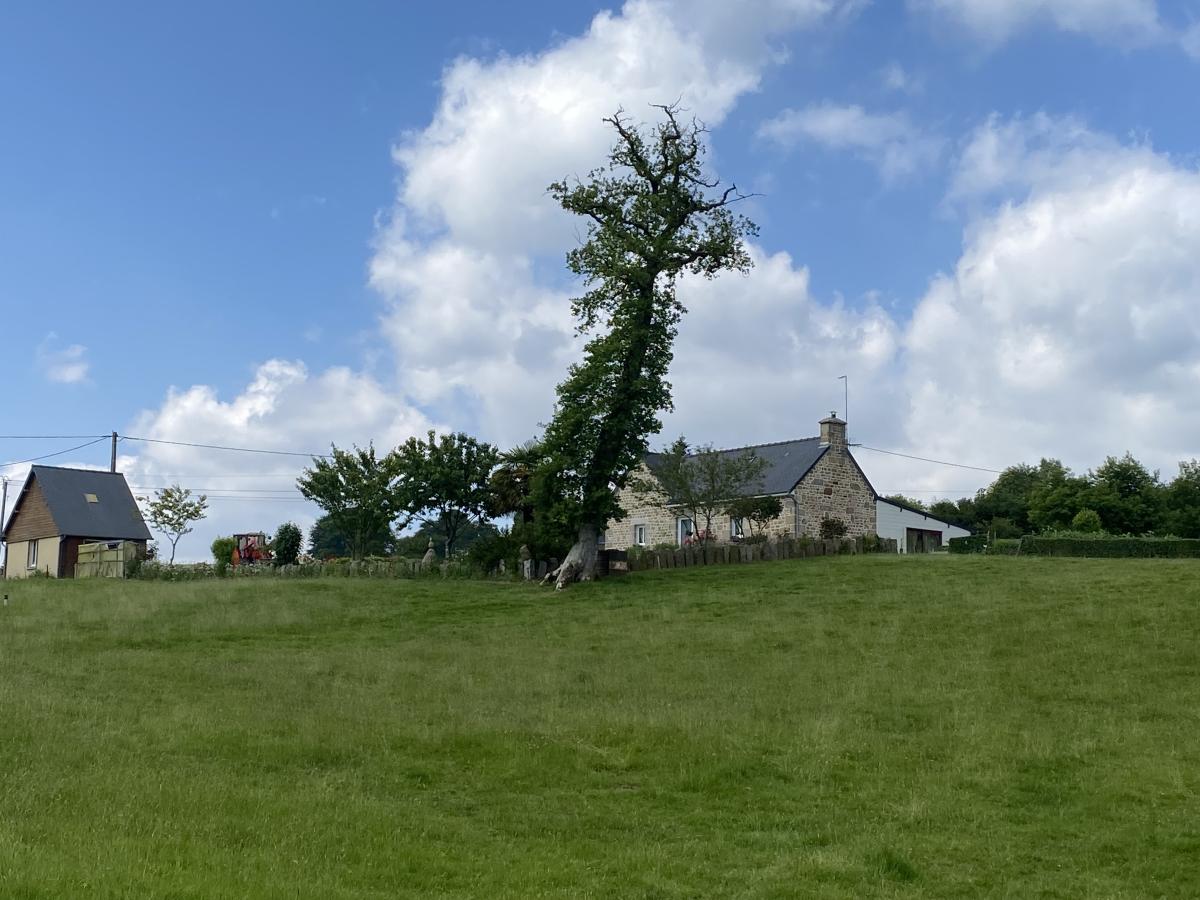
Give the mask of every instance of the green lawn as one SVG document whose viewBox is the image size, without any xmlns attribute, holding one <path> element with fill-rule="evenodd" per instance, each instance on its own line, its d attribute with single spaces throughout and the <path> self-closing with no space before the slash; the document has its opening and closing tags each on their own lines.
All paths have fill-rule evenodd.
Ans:
<svg viewBox="0 0 1200 900">
<path fill-rule="evenodd" d="M 451 581 L 235 580 L 193 584 L 8 582 L 9 606 L 0 610 L 0 897 L 15 897 L 1063 897 L 1188 897 L 1200 894 L 1200 561 L 843 557 L 637 575 L 559 594 L 523 585 Z"/>
</svg>

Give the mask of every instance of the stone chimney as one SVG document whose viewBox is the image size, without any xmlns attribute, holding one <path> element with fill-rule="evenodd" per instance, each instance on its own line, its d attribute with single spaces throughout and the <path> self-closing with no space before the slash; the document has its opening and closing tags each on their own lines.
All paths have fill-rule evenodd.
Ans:
<svg viewBox="0 0 1200 900">
<path fill-rule="evenodd" d="M 846 421 L 838 418 L 836 412 L 831 412 L 830 416 L 820 421 L 820 442 L 840 451 L 847 449 Z"/>
</svg>

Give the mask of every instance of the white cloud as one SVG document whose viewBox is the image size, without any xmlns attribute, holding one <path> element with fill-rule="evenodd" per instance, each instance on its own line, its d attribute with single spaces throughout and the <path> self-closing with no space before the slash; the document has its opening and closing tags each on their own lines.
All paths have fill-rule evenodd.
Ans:
<svg viewBox="0 0 1200 900">
<path fill-rule="evenodd" d="M 79 343 L 59 348 L 58 335 L 51 331 L 39 344 L 36 351 L 36 359 L 38 367 L 49 382 L 64 384 L 77 384 L 87 381 L 90 365 L 87 356 L 87 348 Z"/>
<path fill-rule="evenodd" d="M 1194 59 L 1200 60 L 1200 22 L 1196 22 L 1183 31 L 1180 37 L 1181 46 L 1188 55 Z"/>
<path fill-rule="evenodd" d="M 923 81 L 896 62 L 892 62 L 883 68 L 880 74 L 882 84 L 888 90 L 912 94 L 919 93 L 923 87 Z"/>
<path fill-rule="evenodd" d="M 145 411 L 129 426 L 128 435 L 159 440 L 306 453 L 327 453 L 330 443 L 365 446 L 370 442 L 385 450 L 431 427 L 430 419 L 369 376 L 339 366 L 314 375 L 299 361 L 271 360 L 259 366 L 251 381 L 237 396 L 224 401 L 211 386 L 197 385 L 183 390 L 171 389 L 159 408 Z M 282 522 L 290 519 L 307 528 L 320 512 L 294 491 L 296 477 L 309 461 L 305 457 L 232 452 L 148 442 L 124 441 L 120 465 L 138 495 L 174 483 L 226 496 L 210 501 L 210 515 L 180 543 L 179 560 L 207 559 L 209 542 L 217 535 L 256 530 L 271 532 Z"/>
<path fill-rule="evenodd" d="M 1124 46 L 1150 43 L 1164 39 L 1168 32 L 1160 21 L 1156 0 L 909 0 L 909 7 L 947 20 L 966 29 L 985 42 L 998 45 L 1024 29 L 1036 26 L 1049 26 L 1065 32 L 1087 35 L 1100 40 Z"/>
<path fill-rule="evenodd" d="M 971 223 L 962 257 L 952 272 L 934 280 L 906 328 L 903 378 L 909 397 L 907 443 L 940 458 L 1007 464 L 1054 455 L 1081 469 L 1128 449 L 1171 475 L 1177 460 L 1195 456 L 1200 436 L 1200 330 L 1193 313 L 1200 286 L 1200 174 L 1140 145 L 1126 146 L 1083 129 L 1078 122 L 1040 117 L 1031 120 L 989 121 L 968 146 L 957 185 L 1008 186 L 1018 194 Z"/>
<path fill-rule="evenodd" d="M 885 180 L 895 181 L 935 162 L 941 153 L 942 139 L 924 133 L 902 113 L 878 114 L 868 112 L 858 105 L 839 105 L 827 102 L 800 109 L 785 110 L 760 126 L 759 135 L 787 147 L 804 142 L 815 143 L 834 150 L 848 150 L 878 167 Z"/>
</svg>

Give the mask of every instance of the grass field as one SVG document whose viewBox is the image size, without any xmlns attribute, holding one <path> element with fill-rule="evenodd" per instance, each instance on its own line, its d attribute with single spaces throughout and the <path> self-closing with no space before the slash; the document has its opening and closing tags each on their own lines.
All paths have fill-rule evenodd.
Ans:
<svg viewBox="0 0 1200 900">
<path fill-rule="evenodd" d="M 1200 561 L 844 557 L 645 574 L 557 594 L 524 585 L 451 581 L 218 581 L 203 583 L 6 583 L 11 605 L 0 610 L 0 897 L 65 897 L 1191 897 L 1200 893 Z"/>
</svg>

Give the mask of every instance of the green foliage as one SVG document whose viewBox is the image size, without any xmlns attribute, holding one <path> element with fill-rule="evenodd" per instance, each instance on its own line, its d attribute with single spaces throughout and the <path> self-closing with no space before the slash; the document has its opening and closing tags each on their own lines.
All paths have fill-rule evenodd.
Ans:
<svg viewBox="0 0 1200 900">
<path fill-rule="evenodd" d="M 953 554 L 980 554 L 985 553 L 988 545 L 988 536 L 984 534 L 975 534 L 970 536 L 950 538 L 948 542 L 949 552 Z"/>
<path fill-rule="evenodd" d="M 819 535 L 822 540 L 838 540 L 846 536 L 848 530 L 845 522 L 839 518 L 825 516 L 819 526 Z"/>
<path fill-rule="evenodd" d="M 530 440 L 500 454 L 498 464 L 488 479 L 488 496 L 485 513 L 491 517 L 513 516 L 515 523 L 524 524 L 533 521 L 535 514 L 535 506 L 533 494 L 533 481 L 535 473 L 546 460 L 546 452 L 542 443 L 536 440 Z"/>
<path fill-rule="evenodd" d="M 493 530 L 492 533 L 481 538 L 472 543 L 466 553 L 468 562 L 481 574 L 488 575 L 497 571 L 503 561 L 508 574 L 515 575 L 519 573 L 520 542 L 510 529 Z"/>
<path fill-rule="evenodd" d="M 713 538 L 712 521 L 718 514 L 727 510 L 732 502 L 748 499 L 759 492 L 766 463 L 751 450 L 738 453 L 720 452 L 708 444 L 690 450 L 685 439 L 681 437 L 661 453 L 655 455 L 647 461 L 652 474 L 645 477 L 633 476 L 630 483 L 635 492 L 661 505 L 668 505 L 688 515 L 698 525 L 697 534 L 702 542 Z"/>
<path fill-rule="evenodd" d="M 350 543 L 346 535 L 327 514 L 317 520 L 310 531 L 309 542 L 309 553 L 316 560 L 351 557 Z M 374 531 L 363 536 L 363 556 L 390 556 L 395 550 L 397 540 L 388 522 L 376 522 Z"/>
<path fill-rule="evenodd" d="M 901 505 L 917 509 L 922 511 L 929 512 L 927 505 L 922 501 L 908 497 L 902 494 L 893 494 L 885 497 L 882 499 Z"/>
<path fill-rule="evenodd" d="M 648 132 L 632 126 L 620 112 L 606 120 L 619 135 L 607 167 L 590 172 L 585 182 L 555 182 L 548 190 L 563 208 L 588 220 L 587 240 L 568 254 L 567 265 L 589 290 L 571 304 L 580 332 L 597 332 L 585 345 L 583 362 L 572 366 L 565 381 L 559 385 L 557 409 L 545 435 L 547 461 L 532 485 L 544 516 L 569 532 L 596 536 L 609 521 L 623 517 L 616 496 L 648 449 L 648 437 L 661 429 L 660 413 L 671 408 L 670 387 L 666 380 L 678 324 L 684 310 L 676 297 L 676 280 L 686 272 L 711 278 L 724 271 L 747 271 L 752 263 L 742 239 L 757 232 L 752 222 L 729 211 L 729 204 L 740 197 L 735 187 L 710 195 L 717 182 L 704 171 L 704 127 L 678 121 L 677 106 L 660 107 L 664 120 Z"/>
<path fill-rule="evenodd" d="M 1025 536 L 1021 543 L 1021 553 L 1025 555 L 1112 558 L 1200 558 L 1200 540 L 1190 539 L 1127 536 L 1121 537 L 1087 533 L 1055 534 Z"/>
<path fill-rule="evenodd" d="M 432 538 L 438 556 L 444 558 L 444 540 L 445 528 L 437 522 L 423 522 L 413 534 L 396 538 L 393 553 L 410 558 L 419 559 L 423 557 Z M 455 555 L 471 548 L 477 541 L 490 538 L 497 533 L 497 527 L 488 522 L 471 522 L 461 527 L 456 538 Z"/>
<path fill-rule="evenodd" d="M 1200 461 L 1194 460 L 1180 462 L 1179 473 L 1166 489 L 1164 499 L 1164 512 L 1162 526 L 1159 530 L 1166 533 L 1189 538 L 1200 538 Z"/>
<path fill-rule="evenodd" d="M 1071 522 L 1071 530 L 1084 533 L 1098 533 L 1102 531 L 1103 527 L 1100 516 L 1095 510 L 1084 508 L 1079 511 L 1073 518 Z"/>
<path fill-rule="evenodd" d="M 410 521 L 416 520 L 433 525 L 442 540 L 446 558 L 451 557 L 464 527 L 481 522 L 493 497 L 489 487 L 489 478 L 498 460 L 496 447 L 460 432 L 438 436 L 431 429 L 426 440 L 412 437 L 396 449 L 399 505 Z"/>
<path fill-rule="evenodd" d="M 210 547 L 214 563 L 219 564 L 223 563 L 228 564 L 232 559 L 233 553 L 236 548 L 236 539 L 231 536 L 219 536 L 212 541 Z"/>
<path fill-rule="evenodd" d="M 986 548 L 987 553 L 995 555 L 1019 555 L 1022 547 L 1022 540 L 1011 538 L 1000 538 L 992 541 Z"/>
<path fill-rule="evenodd" d="M 303 538 L 300 528 L 293 523 L 287 522 L 280 525 L 272 542 L 273 562 L 274 566 L 290 565 L 295 564 L 299 556 Z"/>
<path fill-rule="evenodd" d="M 349 553 L 354 559 L 360 559 L 366 554 L 369 543 L 389 528 L 401 511 L 397 495 L 398 460 L 393 452 L 378 458 L 372 444 L 365 449 L 355 447 L 351 452 L 333 447 L 329 458 L 314 458 L 312 468 L 306 468 L 296 483 L 302 494 L 325 511 L 325 518 L 344 542 Z"/>
<path fill-rule="evenodd" d="M 147 519 L 152 527 L 166 536 L 171 545 L 171 555 L 168 563 L 173 563 L 178 541 L 193 530 L 192 524 L 205 518 L 207 499 L 205 495 L 193 496 L 191 491 L 176 484 L 157 491 L 149 504 Z"/>
<path fill-rule="evenodd" d="M 760 496 L 756 497 L 744 497 L 731 503 L 726 510 L 727 514 L 734 518 L 739 518 L 749 525 L 749 533 L 743 537 L 743 541 L 754 536 L 764 534 L 768 525 L 782 514 L 783 506 L 781 498 L 774 496 Z"/>
</svg>

